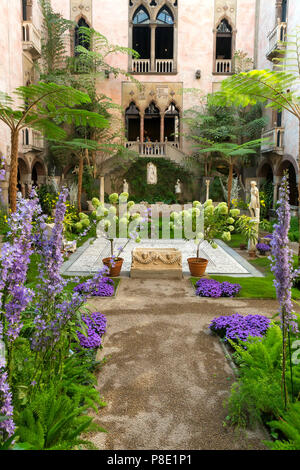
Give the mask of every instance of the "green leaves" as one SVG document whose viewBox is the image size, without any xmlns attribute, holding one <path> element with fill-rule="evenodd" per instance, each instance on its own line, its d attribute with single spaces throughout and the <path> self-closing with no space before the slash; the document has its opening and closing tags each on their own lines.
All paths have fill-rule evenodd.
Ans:
<svg viewBox="0 0 300 470">
<path fill-rule="evenodd" d="M 286 109 L 298 117 L 300 117 L 300 105 L 299 86 L 300 82 L 299 77 L 293 73 L 283 70 L 279 71 L 263 70 L 254 70 L 231 76 L 223 81 L 221 92 L 216 93 L 213 98 L 214 104 L 224 106 L 241 106 L 243 107 L 261 102 L 267 107 L 278 109 Z"/>
</svg>

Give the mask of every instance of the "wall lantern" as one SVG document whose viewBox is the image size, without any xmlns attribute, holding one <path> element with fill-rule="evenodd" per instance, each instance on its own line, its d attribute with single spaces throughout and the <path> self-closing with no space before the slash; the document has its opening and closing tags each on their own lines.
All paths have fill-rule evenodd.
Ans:
<svg viewBox="0 0 300 470">
<path fill-rule="evenodd" d="M 196 71 L 195 75 L 196 79 L 200 79 L 201 77 L 201 70 L 196 70 Z"/>
</svg>

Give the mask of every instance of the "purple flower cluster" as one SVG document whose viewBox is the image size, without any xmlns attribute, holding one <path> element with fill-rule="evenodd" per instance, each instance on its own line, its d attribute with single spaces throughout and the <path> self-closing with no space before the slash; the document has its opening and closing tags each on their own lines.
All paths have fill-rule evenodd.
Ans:
<svg viewBox="0 0 300 470">
<path fill-rule="evenodd" d="M 114 295 L 114 281 L 107 277 L 103 277 L 102 272 L 101 275 L 98 274 L 92 278 L 83 283 L 77 285 L 74 289 L 75 292 L 83 293 L 88 295 L 104 297 L 110 297 Z"/>
<path fill-rule="evenodd" d="M 278 223 L 274 226 L 273 237 L 271 240 L 271 270 L 275 276 L 274 284 L 280 307 L 281 322 L 283 327 L 290 326 L 297 332 L 297 326 L 296 317 L 293 311 L 291 295 L 291 289 L 293 284 L 293 280 L 299 275 L 299 270 L 293 270 L 293 255 L 288 245 L 289 243 L 288 234 L 290 227 L 290 213 L 288 177 L 286 175 L 282 178 L 282 182 L 279 191 L 279 206 L 277 210 Z"/>
<path fill-rule="evenodd" d="M 15 425 L 12 416 L 13 416 L 12 395 L 8 382 L 8 374 L 1 369 L 0 372 L 0 417 L 4 415 L 7 419 L 0 422 L 0 438 L 4 440 L 13 435 L 15 430 Z"/>
<path fill-rule="evenodd" d="M 21 314 L 26 308 L 33 296 L 33 292 L 23 285 L 26 281 L 28 266 L 30 261 L 30 257 L 33 252 L 32 241 L 32 221 L 34 216 L 38 209 L 38 202 L 35 193 L 33 193 L 34 198 L 29 200 L 21 199 L 18 204 L 16 212 L 10 215 L 8 222 L 10 229 L 8 233 L 9 241 L 4 244 L 1 251 L 0 260 L 0 300 L 3 304 L 5 298 L 5 305 L 2 305 L 5 317 L 5 334 L 10 342 L 14 341 L 18 336 L 22 327 L 21 318 Z"/>
<path fill-rule="evenodd" d="M 83 315 L 82 319 L 86 327 L 86 335 L 79 331 L 77 331 L 78 338 L 80 342 L 80 345 L 84 348 L 91 349 L 95 349 L 101 347 L 102 337 L 106 331 L 107 320 L 105 316 L 99 312 L 95 312 L 88 315 Z"/>
<path fill-rule="evenodd" d="M 216 298 L 223 297 L 233 297 L 237 295 L 241 289 L 240 285 L 235 283 L 231 283 L 227 281 L 221 283 L 221 282 L 211 279 L 199 279 L 196 284 L 196 295 L 203 297 L 212 297 Z"/>
<path fill-rule="evenodd" d="M 271 321 L 267 317 L 260 315 L 251 315 L 243 316 L 239 314 L 234 314 L 230 316 L 222 316 L 214 318 L 209 327 L 213 331 L 218 334 L 221 338 L 230 339 L 234 341 L 240 340 L 245 341 L 250 337 L 262 337 L 266 332 L 270 325 Z"/>
<path fill-rule="evenodd" d="M 265 243 L 258 243 L 256 246 L 257 250 L 263 253 L 265 253 L 271 250 L 271 249 L 270 245 L 269 245 Z"/>
</svg>

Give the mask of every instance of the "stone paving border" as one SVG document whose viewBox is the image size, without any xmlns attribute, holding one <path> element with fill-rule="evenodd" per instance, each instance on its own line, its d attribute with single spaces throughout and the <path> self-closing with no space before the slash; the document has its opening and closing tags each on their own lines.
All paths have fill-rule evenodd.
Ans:
<svg viewBox="0 0 300 470">
<path fill-rule="evenodd" d="M 222 275 L 233 277 L 264 277 L 264 275 L 253 266 L 245 259 L 234 250 L 221 240 L 216 240 L 217 243 L 221 248 L 247 271 L 247 273 L 240 273 L 230 274 L 222 273 Z M 87 271 L 72 271 L 71 267 L 85 251 L 96 239 L 92 239 L 94 240 L 89 240 L 76 250 L 63 265 L 61 269 L 61 273 L 70 276 L 86 276 L 93 275 L 95 272 Z M 129 277 L 130 274 L 129 271 L 122 271 L 121 274 L 122 277 Z M 183 271 L 183 275 L 190 275 L 189 271 Z"/>
</svg>

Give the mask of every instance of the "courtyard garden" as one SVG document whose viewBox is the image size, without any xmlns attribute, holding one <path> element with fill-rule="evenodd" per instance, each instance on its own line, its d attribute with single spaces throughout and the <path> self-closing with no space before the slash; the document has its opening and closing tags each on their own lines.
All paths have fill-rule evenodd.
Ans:
<svg viewBox="0 0 300 470">
<path fill-rule="evenodd" d="M 185 113 L 179 126 L 179 112 L 172 100 L 163 115 L 152 100 L 145 111 L 145 124 L 138 120 L 139 110 L 133 100 L 125 111 L 105 94 L 105 79 L 121 77 L 138 87 L 141 97 L 145 91 L 134 74 L 113 65 L 116 54 L 136 59 L 140 56 L 135 50 L 111 44 L 101 33 L 85 25 L 76 27 L 77 41 L 74 57 L 68 56 L 64 38 L 75 24 L 54 12 L 49 1 L 41 0 L 44 34 L 39 67 L 40 82 L 17 87 L 12 94 L 0 93 L 0 120 L 11 137 L 10 160 L 0 157 L 1 204 L 0 211 L 0 451 L 168 450 L 300 450 L 300 262 L 299 217 L 293 203 L 297 187 L 290 171 L 283 170 L 275 192 L 269 178 L 245 177 L 244 166 L 253 175 L 267 140 L 261 137 L 267 121 L 263 113 L 263 105 L 277 112 L 283 109 L 300 119 L 297 81 L 289 72 L 248 70 L 251 60 L 242 53 L 236 55 L 244 66 L 222 82 L 220 91 L 208 95 Z M 43 135 L 48 173 L 41 182 L 41 174 L 25 186 L 19 148 L 28 128 Z M 162 136 L 166 127 L 170 139 L 151 140 L 144 128 L 150 129 L 158 119 Z M 132 134 L 138 127 L 143 139 L 124 139 L 123 117 Z M 192 146 L 189 155 L 181 150 L 178 138 L 185 139 Z M 4 188 L 9 196 L 5 205 Z"/>
</svg>

